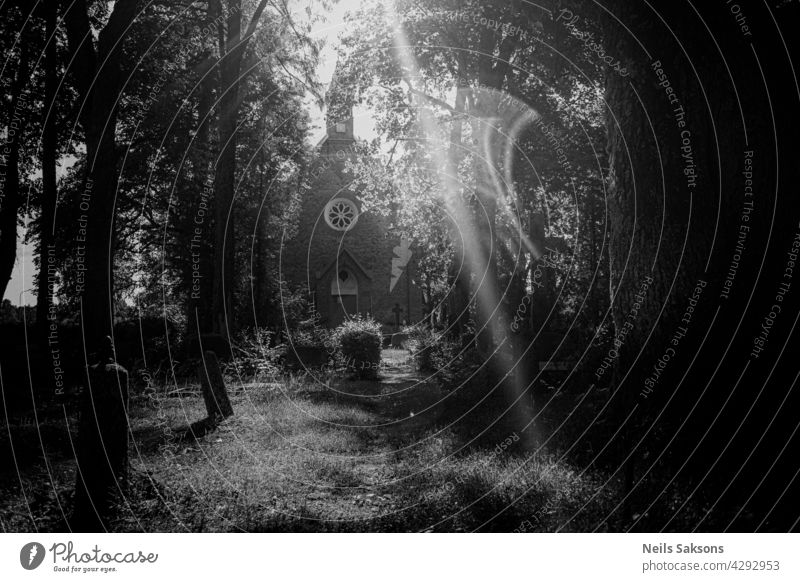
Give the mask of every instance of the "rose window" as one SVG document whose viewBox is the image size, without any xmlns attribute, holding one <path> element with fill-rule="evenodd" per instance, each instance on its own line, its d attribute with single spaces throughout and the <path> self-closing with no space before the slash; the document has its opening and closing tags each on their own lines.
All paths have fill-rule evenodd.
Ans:
<svg viewBox="0 0 800 582">
<path fill-rule="evenodd" d="M 350 200 L 343 198 L 338 198 L 331 201 L 327 206 L 325 212 L 325 219 L 329 226 L 335 230 L 344 231 L 350 230 L 356 223 L 358 218 L 358 210 L 355 204 Z"/>
</svg>

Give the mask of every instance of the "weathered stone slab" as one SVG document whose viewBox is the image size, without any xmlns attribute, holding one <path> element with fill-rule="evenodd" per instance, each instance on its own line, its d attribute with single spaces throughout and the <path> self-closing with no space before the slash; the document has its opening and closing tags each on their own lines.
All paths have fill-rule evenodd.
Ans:
<svg viewBox="0 0 800 582">
<path fill-rule="evenodd" d="M 202 389 L 203 396 L 209 419 L 213 421 L 220 421 L 233 415 L 233 410 L 227 392 L 217 356 L 213 351 L 205 351 L 204 356 L 198 368 Z"/>
<path fill-rule="evenodd" d="M 394 333 L 391 337 L 391 346 L 395 348 L 404 348 L 406 343 L 409 339 L 409 334 L 405 333 Z"/>
</svg>

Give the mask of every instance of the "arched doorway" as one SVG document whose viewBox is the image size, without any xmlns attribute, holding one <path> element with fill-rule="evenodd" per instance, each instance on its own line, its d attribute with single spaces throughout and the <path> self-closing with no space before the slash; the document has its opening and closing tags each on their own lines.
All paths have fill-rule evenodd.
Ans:
<svg viewBox="0 0 800 582">
<path fill-rule="evenodd" d="M 330 318 L 332 327 L 338 326 L 347 319 L 352 317 L 357 314 L 359 309 L 358 292 L 358 280 L 352 271 L 346 268 L 340 268 L 335 276 L 331 281 L 331 297 L 333 305 L 330 314 Z"/>
</svg>

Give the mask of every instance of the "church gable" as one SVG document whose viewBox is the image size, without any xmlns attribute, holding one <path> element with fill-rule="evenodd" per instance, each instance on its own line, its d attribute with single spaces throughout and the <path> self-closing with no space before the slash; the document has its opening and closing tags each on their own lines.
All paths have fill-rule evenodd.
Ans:
<svg viewBox="0 0 800 582">
<path fill-rule="evenodd" d="M 311 188 L 302 201 L 297 236 L 285 246 L 282 258 L 284 274 L 292 287 L 304 286 L 314 300 L 321 324 L 334 327 L 355 314 L 370 315 L 383 325 L 386 332 L 395 331 L 399 312 L 406 323 L 422 319 L 422 294 L 413 281 L 413 253 L 400 238 L 390 233 L 378 216 L 363 212 L 357 194 L 349 189 L 351 178 L 345 171 L 345 161 L 355 154 L 352 118 L 342 122 L 329 122 L 327 136 L 317 145 L 317 159 L 312 166 L 310 180 Z"/>
<path fill-rule="evenodd" d="M 318 279 L 323 279 L 331 277 L 332 273 L 339 270 L 344 269 L 355 271 L 358 276 L 363 278 L 367 281 L 373 280 L 369 273 L 358 261 L 349 250 L 343 249 L 335 259 L 318 275 Z"/>
</svg>

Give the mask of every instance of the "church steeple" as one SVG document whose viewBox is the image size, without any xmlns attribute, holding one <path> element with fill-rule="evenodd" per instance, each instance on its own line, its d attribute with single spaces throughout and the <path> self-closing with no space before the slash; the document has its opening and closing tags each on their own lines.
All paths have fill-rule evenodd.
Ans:
<svg viewBox="0 0 800 582">
<path fill-rule="evenodd" d="M 347 141 L 355 141 L 354 133 L 352 96 L 345 83 L 341 82 L 344 76 L 344 72 L 341 62 L 337 62 L 331 82 L 326 93 L 326 104 L 327 110 L 326 114 L 327 136 L 328 140 Z"/>
</svg>

